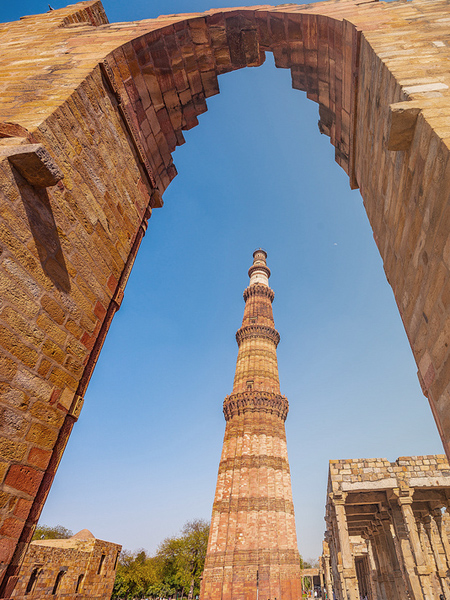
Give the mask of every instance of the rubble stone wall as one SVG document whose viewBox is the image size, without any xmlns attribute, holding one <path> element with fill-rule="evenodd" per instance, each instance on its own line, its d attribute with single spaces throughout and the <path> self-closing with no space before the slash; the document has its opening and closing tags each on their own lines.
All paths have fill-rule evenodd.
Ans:
<svg viewBox="0 0 450 600">
<path fill-rule="evenodd" d="M 54 596 L 53 591 L 59 575 L 60 581 L 57 590 L 57 596 L 69 600 L 102 600 L 110 598 L 113 589 L 118 552 L 122 549 L 119 545 L 97 539 L 85 540 L 69 540 L 54 540 L 36 541 L 31 543 L 27 552 L 20 571 L 19 578 L 12 596 L 14 600 L 29 600 L 40 599 Z"/>
</svg>

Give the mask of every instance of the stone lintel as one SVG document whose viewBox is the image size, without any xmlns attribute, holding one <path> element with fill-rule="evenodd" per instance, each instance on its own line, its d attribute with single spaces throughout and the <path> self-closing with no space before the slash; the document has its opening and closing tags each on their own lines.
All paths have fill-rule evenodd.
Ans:
<svg viewBox="0 0 450 600">
<path fill-rule="evenodd" d="M 37 188 L 44 188 L 56 185 L 64 176 L 57 165 L 46 149 L 40 144 L 19 144 L 23 138 L 5 138 L 0 145 L 0 159 L 5 157 L 28 182 L 31 185 Z M 13 141 L 19 142 L 14 144 Z"/>
<path fill-rule="evenodd" d="M 386 478 L 372 481 L 364 481 L 346 482 L 342 482 L 341 485 L 342 490 L 349 492 L 356 492 L 361 491 L 390 489 L 398 486 L 397 478 L 393 477 Z"/>
<path fill-rule="evenodd" d="M 387 148 L 392 151 L 407 150 L 410 146 L 414 136 L 417 119 L 421 109 L 418 101 L 406 101 L 389 105 L 388 130 L 388 137 Z"/>
<path fill-rule="evenodd" d="M 356 491 L 356 493 L 352 492 L 348 492 L 347 505 L 355 504 L 353 505 L 371 504 L 384 503 L 386 500 L 386 490 L 374 491 L 376 490 L 366 492 L 362 491 L 360 492 Z"/>
</svg>

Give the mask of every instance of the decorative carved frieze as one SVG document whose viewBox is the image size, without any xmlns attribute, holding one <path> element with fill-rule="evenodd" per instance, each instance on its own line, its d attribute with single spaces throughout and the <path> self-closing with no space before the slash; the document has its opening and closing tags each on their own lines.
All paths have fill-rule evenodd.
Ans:
<svg viewBox="0 0 450 600">
<path fill-rule="evenodd" d="M 268 415 L 271 419 L 273 423 L 266 423 L 261 425 L 250 423 L 252 424 L 246 424 L 245 433 L 249 435 L 272 437 L 277 438 L 285 442 L 286 438 L 284 422 L 276 417 L 273 420 L 272 415 Z M 224 443 L 234 438 L 242 437 L 243 433 L 244 433 L 242 420 L 240 419 L 236 427 L 231 426 L 236 419 L 232 421 L 228 421 L 229 428 L 226 430 L 224 438 Z"/>
<path fill-rule="evenodd" d="M 235 470 L 245 468 L 259 468 L 264 467 L 271 468 L 275 470 L 281 470 L 289 473 L 290 471 L 288 461 L 284 458 L 275 456 L 263 455 L 243 455 L 221 461 L 219 467 L 219 473 L 229 470 Z"/>
<path fill-rule="evenodd" d="M 282 498 L 271 498 L 266 496 L 264 497 L 235 497 L 228 500 L 223 500 L 214 502 L 213 507 L 213 512 L 224 513 L 259 511 L 268 511 L 285 513 L 294 515 L 294 509 L 293 502 L 290 500 Z"/>
<path fill-rule="evenodd" d="M 228 422 L 233 416 L 249 412 L 265 412 L 279 416 L 284 422 L 287 416 L 289 408 L 289 404 L 287 398 L 281 395 L 262 391 L 249 391 L 230 395 L 225 398 L 223 406 L 223 410 L 225 418 Z"/>
<path fill-rule="evenodd" d="M 245 301 L 252 297 L 259 296 L 267 298 L 271 300 L 274 298 L 274 292 L 271 288 L 264 284 L 260 283 L 254 283 L 246 288 L 243 293 L 243 297 Z"/>
<path fill-rule="evenodd" d="M 272 302 L 275 297 L 275 292 L 268 286 L 261 283 L 254 283 L 253 285 L 249 285 L 244 291 L 244 299 L 246 302 L 252 296 L 263 296 L 268 299 Z"/>
<path fill-rule="evenodd" d="M 269 298 L 270 301 L 273 302 L 274 296 L 274 291 L 266 285 L 256 283 L 250 286 L 245 289 L 243 295 L 245 302 L 249 297 L 256 296 L 263 296 Z"/>
<path fill-rule="evenodd" d="M 241 327 L 236 333 L 236 340 L 239 347 L 244 339 L 253 338 L 265 338 L 271 340 L 275 345 L 276 348 L 280 340 L 280 336 L 277 330 L 267 326 L 257 325 L 248 325 L 250 326 Z"/>
<path fill-rule="evenodd" d="M 261 548 L 257 550 L 235 550 L 232 552 L 216 552 L 208 554 L 205 563 L 205 567 L 209 568 L 242 565 L 272 564 L 289 565 L 298 565 L 299 557 L 298 553 L 295 549 L 282 550 L 267 548 Z"/>
</svg>

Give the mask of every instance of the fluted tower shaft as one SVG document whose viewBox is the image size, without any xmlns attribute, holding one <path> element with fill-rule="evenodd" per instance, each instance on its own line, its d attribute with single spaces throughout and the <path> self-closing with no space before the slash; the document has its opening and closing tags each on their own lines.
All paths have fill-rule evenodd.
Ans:
<svg viewBox="0 0 450 600">
<path fill-rule="evenodd" d="M 260 249 L 254 252 L 254 261 L 249 270 L 250 282 L 244 293 L 245 307 L 242 325 L 235 335 L 239 348 L 232 394 L 226 397 L 223 406 L 226 423 L 225 435 L 212 514 L 211 527 L 201 592 L 201 600 L 256 600 L 258 591 L 258 600 L 297 600 L 301 597 L 299 563 L 289 467 L 284 422 L 288 412 L 288 401 L 280 392 L 276 349 L 280 338 L 275 328 L 272 310 L 273 292 L 269 286 L 270 271 L 266 264 L 267 253 Z"/>
</svg>

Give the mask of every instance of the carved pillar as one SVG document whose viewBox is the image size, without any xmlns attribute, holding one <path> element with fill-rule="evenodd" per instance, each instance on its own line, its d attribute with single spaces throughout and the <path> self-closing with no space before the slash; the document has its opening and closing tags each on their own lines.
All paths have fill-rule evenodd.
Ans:
<svg viewBox="0 0 450 600">
<path fill-rule="evenodd" d="M 321 595 L 323 598 L 324 594 L 324 564 L 323 557 L 322 555 L 319 559 L 319 577 L 320 583 Z"/>
<path fill-rule="evenodd" d="M 373 536 L 373 543 L 378 565 L 378 583 L 383 600 L 398 600 L 393 576 L 391 572 L 389 558 L 387 555 L 385 545 L 386 543 L 383 528 L 381 522 L 378 520 L 372 524 Z"/>
<path fill-rule="evenodd" d="M 379 588 L 378 579 L 377 567 L 375 559 L 374 554 L 372 539 L 370 536 L 370 532 L 368 532 L 366 540 L 368 551 L 369 573 L 370 577 L 369 577 L 371 588 L 371 596 L 372 600 L 381 600 L 381 596 Z"/>
<path fill-rule="evenodd" d="M 432 588 L 433 597 L 438 598 L 443 592 L 443 590 L 437 572 L 437 566 L 432 545 L 429 528 L 425 527 L 424 521 L 427 517 L 423 517 L 416 520 L 417 527 L 425 560 L 429 570 L 430 584 Z"/>
<path fill-rule="evenodd" d="M 423 553 L 412 507 L 413 500 L 412 496 L 413 492 L 410 488 L 402 487 L 391 491 L 391 496 L 392 501 L 391 506 L 393 519 L 396 533 L 399 538 L 404 567 L 408 582 L 409 593 L 414 600 L 433 600 L 434 596 L 432 592 L 432 588 L 429 575 L 429 568 L 427 564 Z"/>
<path fill-rule="evenodd" d="M 327 596 L 328 600 L 333 600 L 333 590 L 331 578 L 330 559 L 330 550 L 328 541 L 323 540 L 323 553 L 322 557 L 323 561 L 323 568 L 325 579 L 325 583 Z"/>
<path fill-rule="evenodd" d="M 327 522 L 330 533 L 331 531 L 329 548 L 330 550 L 330 557 L 333 586 L 333 590 L 337 600 L 346 600 L 346 595 L 345 584 L 343 576 L 342 554 L 340 550 L 338 533 L 336 519 L 331 517 Z"/>
<path fill-rule="evenodd" d="M 359 596 L 355 565 L 350 543 L 345 507 L 346 493 L 332 493 L 331 498 L 335 512 L 338 537 L 340 549 L 342 557 L 342 574 L 345 586 L 346 596 L 347 600 L 359 600 Z"/>
<path fill-rule="evenodd" d="M 387 561 L 390 568 L 391 579 L 393 587 L 395 588 L 397 597 L 401 600 L 406 600 L 408 599 L 406 582 L 404 578 L 395 543 L 393 534 L 391 521 L 387 513 L 384 513 L 381 522 L 384 535 Z"/>
<path fill-rule="evenodd" d="M 403 558 L 400 542 L 393 523 L 393 516 L 390 512 L 391 520 L 390 527 L 391 535 L 397 560 L 398 565 L 401 573 L 405 591 L 406 598 L 408 598 L 408 579 Z"/>
<path fill-rule="evenodd" d="M 448 572 L 445 555 L 443 552 L 442 544 L 440 538 L 438 527 L 431 513 L 423 519 L 423 525 L 431 547 L 436 567 L 436 574 L 443 593 L 446 600 L 450 600 L 450 591 L 446 577 Z M 440 509 L 438 514 L 441 514 Z"/>
<path fill-rule="evenodd" d="M 446 517 L 448 518 L 447 511 L 444 515 L 439 507 L 431 511 L 431 513 L 436 524 L 439 534 L 441 543 L 444 551 L 445 561 L 445 567 L 447 571 L 450 566 L 450 544 L 445 524 Z"/>
</svg>

